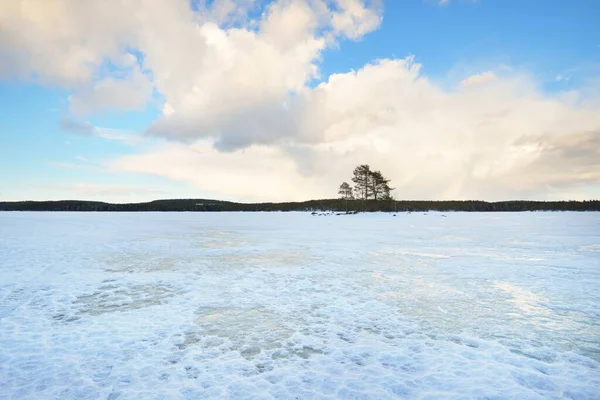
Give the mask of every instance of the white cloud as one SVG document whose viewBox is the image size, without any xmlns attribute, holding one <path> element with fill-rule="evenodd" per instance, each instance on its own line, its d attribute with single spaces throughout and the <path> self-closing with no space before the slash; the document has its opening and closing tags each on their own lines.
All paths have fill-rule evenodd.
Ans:
<svg viewBox="0 0 600 400">
<path fill-rule="evenodd" d="M 364 2 L 360 0 L 335 0 L 340 10 L 341 11 L 332 13 L 332 25 L 335 31 L 344 34 L 347 38 L 356 39 L 376 29 L 380 24 L 382 19 L 380 12 L 381 7 L 380 0 L 370 5 L 370 7 L 366 6 Z"/>
<path fill-rule="evenodd" d="M 112 161 L 109 165 L 113 170 L 151 174 L 189 183 L 205 192 L 219 193 L 221 197 L 234 200 L 259 201 L 283 201 L 291 199 L 309 199 L 324 192 L 324 187 L 319 188 L 319 184 L 315 178 L 303 177 L 297 172 L 294 162 L 279 149 L 271 147 L 257 146 L 248 149 L 225 153 L 218 152 L 209 142 L 201 142 L 191 145 L 171 144 L 144 154 L 126 156 Z"/>
<path fill-rule="evenodd" d="M 471 85 L 476 85 L 481 84 L 495 80 L 497 77 L 495 73 L 491 71 L 487 71 L 479 74 L 472 75 L 466 78 L 462 81 L 461 80 L 461 84 L 466 86 Z"/>
<path fill-rule="evenodd" d="M 43 83 L 67 85 L 75 85 L 88 82 L 92 78 L 95 71 L 104 61 L 105 57 L 116 57 L 135 32 L 135 26 L 131 24 L 130 15 L 121 3 L 113 0 L 101 2 L 82 2 L 75 0 L 58 0 L 38 1 L 17 0 L 0 2 L 0 24 L 2 31 L 0 38 L 0 52 L 3 61 L 0 67 L 0 74 L 7 76 L 18 75 L 23 78 L 32 78 Z"/>
<path fill-rule="evenodd" d="M 52 161 L 48 162 L 48 165 L 59 168 L 73 170 L 80 170 L 100 172 L 106 172 L 106 167 L 103 165 L 90 160 L 85 157 L 81 156 L 75 156 L 75 162 L 69 161 Z"/>
<path fill-rule="evenodd" d="M 304 96 L 294 135 L 297 141 L 275 146 L 255 146 L 230 153 L 219 153 L 206 141 L 190 145 L 173 145 L 147 153 L 114 160 L 110 166 L 119 170 L 154 174 L 185 182 L 238 199 L 301 199 L 332 196 L 339 182 L 349 179 L 352 168 L 359 163 L 369 163 L 391 177 L 401 198 L 487 199 L 550 198 L 583 185 L 600 185 L 600 117 L 594 108 L 539 93 L 530 78 L 523 76 L 496 78 L 483 85 L 462 85 L 454 91 L 444 91 L 419 74 L 420 68 L 411 58 L 404 60 L 382 60 L 355 72 L 335 75 Z"/>
<path fill-rule="evenodd" d="M 256 24 L 236 22 L 255 6 L 251 0 L 242 1 L 240 11 L 236 11 L 233 2 L 213 2 L 210 7 L 200 5 L 197 13 L 191 8 L 188 0 L 157 2 L 146 0 L 109 0 L 102 2 L 83 2 L 71 0 L 17 0 L 0 4 L 0 22 L 7 34 L 0 39 L 0 52 L 7 61 L 0 72 L 5 76 L 19 75 L 46 83 L 76 86 L 77 90 L 71 98 L 71 110 L 80 116 L 107 108 L 136 109 L 143 107 L 153 90 L 164 97 L 169 114 L 165 114 L 150 131 L 155 134 L 183 140 L 192 136 L 220 136 L 224 143 L 247 144 L 242 132 L 249 121 L 261 122 L 254 115 L 271 112 L 286 101 L 289 93 L 305 90 L 307 82 L 318 76 L 318 63 L 322 50 L 344 37 L 356 39 L 373 30 L 380 24 L 381 8 L 378 1 L 348 0 L 278 0 L 269 4 Z M 134 65 L 128 77 L 117 76 L 107 65 L 122 64 L 131 48 L 143 54 L 142 66 L 147 75 Z M 268 141 L 276 132 L 252 132 L 257 141 Z"/>
<path fill-rule="evenodd" d="M 55 167 L 63 169 L 74 170 L 97 171 L 101 171 L 104 169 L 102 168 L 101 168 L 86 164 L 69 162 L 61 162 L 51 161 L 47 163 L 52 167 Z"/>
<path fill-rule="evenodd" d="M 137 134 L 121 130 L 95 126 L 87 121 L 82 122 L 66 118 L 63 118 L 60 122 L 60 126 L 63 131 L 76 135 L 81 136 L 98 137 L 103 139 L 117 141 L 129 144 L 139 143 L 141 139 Z"/>
<path fill-rule="evenodd" d="M 96 184 L 78 183 L 80 184 L 68 185 L 42 185 L 41 188 L 53 191 L 62 192 L 69 195 L 84 196 L 85 198 L 94 197 L 103 197 L 107 196 L 126 197 L 144 195 L 160 195 L 164 194 L 164 191 L 140 186 L 118 185 L 106 185 Z"/>
<path fill-rule="evenodd" d="M 560 74 L 556 76 L 555 79 L 558 82 L 564 81 L 566 82 L 570 80 L 572 76 Z"/>
<path fill-rule="evenodd" d="M 107 162 L 115 170 L 159 175 L 235 199 L 278 200 L 329 197 L 357 163 L 369 163 L 392 178 L 401 198 L 469 198 L 500 199 L 524 197 L 551 197 L 559 193 L 572 193 L 584 185 L 600 185 L 599 168 L 593 149 L 600 130 L 597 93 L 574 92 L 553 96 L 540 92 L 534 79 L 523 73 L 488 71 L 467 77 L 453 90 L 443 89 L 426 78 L 412 58 L 377 60 L 355 71 L 320 77 L 318 68 L 324 50 L 344 39 L 358 39 L 378 27 L 382 19 L 380 3 L 354 0 L 280 0 L 270 3 L 253 22 L 246 17 L 256 13 L 257 2 L 246 0 L 238 10 L 230 0 L 192 10 L 187 0 L 152 2 L 145 0 L 86 2 L 68 0 L 3 2 L 0 6 L 0 22 L 8 34 L 0 38 L 0 52 L 8 61 L 0 73 L 36 77 L 40 81 L 76 87 L 69 106 L 81 115 L 111 108 L 136 109 L 144 106 L 154 91 L 164 98 L 163 112 L 148 129 L 148 134 L 174 142 Z M 70 129 L 84 134 L 114 139 L 122 138 L 121 132 L 97 128 L 85 123 Z M 140 52 L 140 61 L 131 57 L 131 52 Z"/>
<path fill-rule="evenodd" d="M 142 73 L 137 65 L 132 68 L 131 72 L 122 78 L 107 77 L 100 80 L 90 87 L 86 87 L 74 93 L 69 99 L 69 106 L 72 113 L 78 116 L 83 116 L 109 110 L 142 110 L 151 99 L 152 95 L 152 85 L 148 78 Z"/>
</svg>

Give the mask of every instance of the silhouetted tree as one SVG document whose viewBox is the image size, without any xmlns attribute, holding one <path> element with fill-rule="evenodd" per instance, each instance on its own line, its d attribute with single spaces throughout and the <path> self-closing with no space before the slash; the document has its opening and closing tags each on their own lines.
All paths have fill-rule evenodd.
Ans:
<svg viewBox="0 0 600 400">
<path fill-rule="evenodd" d="M 370 192 L 372 193 L 374 200 L 389 200 L 390 196 L 390 193 L 393 189 L 389 187 L 390 180 L 384 177 L 380 171 L 374 171 L 370 173 L 369 178 L 369 182 Z"/>
<path fill-rule="evenodd" d="M 348 200 L 352 200 L 354 198 L 353 195 L 353 191 L 351 187 L 347 182 L 343 182 L 340 186 L 338 191 L 338 195 L 339 193 L 341 199 L 345 201 L 345 205 L 346 213 L 348 210 Z"/>
<path fill-rule="evenodd" d="M 363 201 L 367 200 L 371 197 L 372 193 L 370 182 L 372 173 L 369 165 L 359 165 L 354 169 L 352 181 L 355 183 L 354 189 L 356 197 L 363 200 Z"/>
<path fill-rule="evenodd" d="M 341 198 L 342 199 L 346 200 L 350 200 L 354 198 L 353 195 L 353 191 L 351 187 L 347 182 L 343 182 L 340 186 L 338 192 Z"/>
</svg>

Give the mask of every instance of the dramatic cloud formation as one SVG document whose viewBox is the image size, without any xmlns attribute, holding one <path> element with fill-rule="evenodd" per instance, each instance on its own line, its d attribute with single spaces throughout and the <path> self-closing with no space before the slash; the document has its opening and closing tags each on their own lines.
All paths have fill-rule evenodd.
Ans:
<svg viewBox="0 0 600 400">
<path fill-rule="evenodd" d="M 355 71 L 323 77 L 318 71 L 323 51 L 346 40 L 356 40 L 378 28 L 382 17 L 381 2 L 357 0 L 277 0 L 263 8 L 253 0 L 201 2 L 129 0 L 86 2 L 72 0 L 16 1 L 0 3 L 0 53 L 6 61 L 0 68 L 0 74 L 73 88 L 69 109 L 78 118 L 110 109 L 135 110 L 144 108 L 153 99 L 162 101 L 162 114 L 149 126 L 145 135 L 172 141 L 142 152 L 106 162 L 113 170 L 152 174 L 190 183 L 202 190 L 241 200 L 280 200 L 331 197 L 341 180 L 347 180 L 354 165 L 368 162 L 391 177 L 400 198 L 553 198 L 575 193 L 580 197 L 588 196 L 583 188 L 600 186 L 599 138 L 600 122 L 596 99 L 578 93 L 545 95 L 528 74 L 484 72 L 465 78 L 450 91 L 429 81 L 413 58 L 376 60 Z M 83 134 L 103 136 L 95 127 L 63 120 L 63 128 Z"/>
<path fill-rule="evenodd" d="M 256 146 L 226 154 L 219 153 L 206 142 L 190 146 L 174 145 L 147 154 L 125 157 L 113 163 L 113 167 L 127 171 L 151 173 L 193 183 L 199 187 L 251 199 L 282 198 L 304 198 L 327 195 L 340 180 L 347 179 L 353 165 L 366 161 L 389 173 L 402 197 L 419 198 L 506 198 L 532 197 L 553 198 L 554 194 L 582 185 L 600 183 L 599 131 L 600 117 L 595 107 L 580 104 L 576 107 L 558 98 L 547 98 L 537 92 L 527 77 L 511 77 L 487 82 L 485 86 L 471 85 L 449 92 L 443 91 L 419 75 L 419 66 L 408 60 L 384 60 L 353 73 L 335 75 L 309 93 L 303 118 L 298 118 L 296 142 L 278 146 Z M 232 185 L 227 176 L 234 176 L 249 184 L 246 191 Z M 252 188 L 278 188 L 267 193 Z M 288 185 L 275 182 L 284 176 Z M 206 176 L 195 171 L 207 171 Z M 216 174 L 223 179 L 211 179 Z"/>
</svg>

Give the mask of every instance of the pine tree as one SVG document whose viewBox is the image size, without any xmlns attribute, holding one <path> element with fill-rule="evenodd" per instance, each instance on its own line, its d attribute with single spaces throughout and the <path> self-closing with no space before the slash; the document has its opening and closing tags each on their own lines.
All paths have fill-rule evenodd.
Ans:
<svg viewBox="0 0 600 400">
<path fill-rule="evenodd" d="M 370 190 L 375 200 L 389 200 L 390 196 L 390 192 L 394 189 L 389 187 L 390 180 L 384 177 L 380 171 L 375 171 L 370 173 L 369 182 Z"/>
<path fill-rule="evenodd" d="M 372 194 L 371 188 L 369 183 L 370 181 L 371 171 L 369 165 L 360 165 L 355 168 L 353 172 L 353 176 L 352 180 L 355 184 L 354 189 L 356 197 L 363 200 L 366 200 L 370 198 Z"/>
<path fill-rule="evenodd" d="M 351 187 L 347 182 L 343 182 L 340 186 L 338 192 L 338 193 L 341 197 L 340 198 L 345 201 L 345 206 L 346 214 L 348 211 L 348 200 L 352 200 L 354 198 L 353 195 L 353 191 Z"/>
<path fill-rule="evenodd" d="M 354 198 L 353 196 L 353 192 L 351 187 L 347 182 L 343 182 L 340 186 L 338 191 L 338 195 L 339 193 L 341 199 L 346 200 L 350 200 Z"/>
</svg>

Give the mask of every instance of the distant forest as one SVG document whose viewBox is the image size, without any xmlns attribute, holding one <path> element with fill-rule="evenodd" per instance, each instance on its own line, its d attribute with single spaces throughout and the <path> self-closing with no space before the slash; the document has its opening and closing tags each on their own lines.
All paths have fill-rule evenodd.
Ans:
<svg viewBox="0 0 600 400">
<path fill-rule="evenodd" d="M 482 212 L 548 211 L 600 211 L 600 200 L 580 201 L 553 201 L 549 202 L 535 201 L 509 201 L 495 202 L 473 201 L 396 201 L 392 199 L 381 200 L 343 199 L 328 199 L 299 202 L 267 203 L 240 203 L 224 201 L 200 199 L 175 199 L 173 200 L 160 200 L 142 203 L 115 204 L 102 202 L 69 200 L 59 201 L 40 201 L 0 202 L 0 211 L 85 211 L 122 212 L 135 211 L 139 212 L 160 211 L 180 211 L 209 212 L 238 211 L 256 212 L 265 211 L 327 211 L 352 213 L 357 212 L 369 212 L 382 211 L 386 212 L 453 211 Z"/>
</svg>

